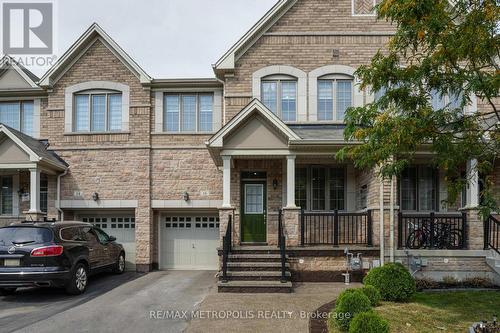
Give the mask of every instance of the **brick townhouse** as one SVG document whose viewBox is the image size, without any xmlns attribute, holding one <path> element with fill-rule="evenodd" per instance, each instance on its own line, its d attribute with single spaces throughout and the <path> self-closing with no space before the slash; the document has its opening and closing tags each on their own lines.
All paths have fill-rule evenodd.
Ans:
<svg viewBox="0 0 500 333">
<path fill-rule="evenodd" d="M 384 47 L 395 29 L 388 23 L 377 20 L 371 11 L 373 0 L 281 0 L 213 65 L 214 78 L 192 79 L 153 79 L 96 23 L 86 30 L 41 79 L 34 75 L 6 55 L 0 73 L 0 223 L 4 225 L 16 220 L 49 218 L 86 221 L 98 225 L 125 245 L 128 266 L 144 272 L 154 269 L 220 269 L 226 272 L 221 288 L 248 286 L 252 279 L 268 280 L 267 287 L 278 285 L 281 272 L 286 279 L 307 281 L 340 280 L 345 269 L 344 248 L 363 257 L 363 270 L 388 261 L 397 260 L 434 277 L 478 275 L 497 279 L 494 264 L 490 267 L 489 237 L 499 228 L 494 215 L 484 223 L 475 209 L 479 202 L 479 177 L 474 170 L 475 160 L 462 167 L 473 179 L 456 205 L 443 205 L 448 193 L 443 173 L 430 164 L 432 153 L 421 151 L 413 164 L 397 179 L 381 181 L 375 170 L 356 170 L 352 162 L 335 160 L 334 154 L 339 148 L 357 143 L 343 140 L 343 120 L 346 108 L 372 102 L 379 94 L 360 89 L 354 73 L 358 65 L 367 64 L 379 48 Z M 427 233 L 430 226 L 441 233 L 439 244 L 431 244 L 414 235 Z M 463 112 L 480 112 L 485 105 L 475 97 Z M 453 102 L 452 97 L 434 98 L 432 104 Z M 286 243 L 286 263 L 282 268 L 280 250 Z M 500 186 L 500 166 L 496 165 L 496 184 Z"/>
</svg>

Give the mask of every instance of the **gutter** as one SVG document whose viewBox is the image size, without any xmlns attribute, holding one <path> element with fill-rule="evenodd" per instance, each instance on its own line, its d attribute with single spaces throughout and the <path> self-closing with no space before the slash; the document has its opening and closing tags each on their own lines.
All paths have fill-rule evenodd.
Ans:
<svg viewBox="0 0 500 333">
<path fill-rule="evenodd" d="M 59 213 L 60 221 L 64 221 L 64 213 L 62 209 L 60 207 L 60 201 L 61 193 L 60 195 L 61 182 L 61 178 L 67 175 L 69 168 L 68 166 L 67 170 L 66 168 L 63 173 L 58 175 L 57 180 L 57 189 L 56 208 Z"/>
</svg>

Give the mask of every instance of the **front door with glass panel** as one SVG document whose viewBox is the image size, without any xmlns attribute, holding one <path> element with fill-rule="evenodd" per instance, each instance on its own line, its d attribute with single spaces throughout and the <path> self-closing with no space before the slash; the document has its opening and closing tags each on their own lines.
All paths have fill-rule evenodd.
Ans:
<svg viewBox="0 0 500 333">
<path fill-rule="evenodd" d="M 249 243 L 259 243 L 266 242 L 266 181 L 242 181 L 242 191 L 241 218 L 242 242 Z"/>
</svg>

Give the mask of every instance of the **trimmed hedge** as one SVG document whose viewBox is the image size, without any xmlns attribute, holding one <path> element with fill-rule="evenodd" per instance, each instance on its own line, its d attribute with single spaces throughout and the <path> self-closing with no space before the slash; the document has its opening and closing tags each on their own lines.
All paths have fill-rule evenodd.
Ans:
<svg viewBox="0 0 500 333">
<path fill-rule="evenodd" d="M 333 309 L 328 321 L 329 326 L 331 329 L 334 325 L 345 331 L 349 330 L 349 325 L 354 316 L 359 313 L 370 311 L 371 309 L 370 301 L 366 295 L 359 289 L 348 289 L 342 292 L 337 299 L 335 308 Z"/>
<path fill-rule="evenodd" d="M 416 285 L 414 279 L 406 268 L 401 263 L 388 263 L 383 266 L 371 269 L 363 281 L 365 285 L 371 285 L 378 289 L 383 300 L 401 302 L 406 301 L 412 297 L 416 290 Z"/>
<path fill-rule="evenodd" d="M 368 298 L 370 300 L 371 306 L 375 307 L 378 306 L 381 299 L 381 295 L 377 288 L 371 285 L 366 285 L 361 288 L 362 291 Z"/>
<path fill-rule="evenodd" d="M 382 318 L 377 314 L 371 311 L 357 314 L 352 320 L 349 327 L 349 333 L 389 333 L 389 325 L 388 321 Z"/>
</svg>

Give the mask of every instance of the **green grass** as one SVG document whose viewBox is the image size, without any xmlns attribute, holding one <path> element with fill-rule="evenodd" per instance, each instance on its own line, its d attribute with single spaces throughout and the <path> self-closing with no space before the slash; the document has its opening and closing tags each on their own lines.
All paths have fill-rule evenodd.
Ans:
<svg viewBox="0 0 500 333">
<path fill-rule="evenodd" d="M 466 291 L 462 292 L 442 292 L 426 293 L 418 292 L 409 303 L 402 303 L 382 302 L 381 306 L 375 308 L 376 312 L 389 321 L 391 332 L 406 333 L 465 332 L 472 323 L 482 320 L 491 320 L 494 314 L 500 315 L 500 292 L 496 291 Z"/>
</svg>

